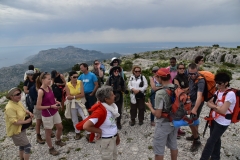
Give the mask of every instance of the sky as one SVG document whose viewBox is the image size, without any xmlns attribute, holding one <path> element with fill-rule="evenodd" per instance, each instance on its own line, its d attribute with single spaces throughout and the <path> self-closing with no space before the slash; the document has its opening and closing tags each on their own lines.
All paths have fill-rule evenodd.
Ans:
<svg viewBox="0 0 240 160">
<path fill-rule="evenodd" d="M 35 1 L 29 0 L 0 0 L 0 47 L 19 46 L 44 45 L 50 44 L 54 45 L 69 44 L 93 44 L 116 43 L 138 43 L 161 42 L 240 42 L 240 0 L 39 0 Z"/>
</svg>

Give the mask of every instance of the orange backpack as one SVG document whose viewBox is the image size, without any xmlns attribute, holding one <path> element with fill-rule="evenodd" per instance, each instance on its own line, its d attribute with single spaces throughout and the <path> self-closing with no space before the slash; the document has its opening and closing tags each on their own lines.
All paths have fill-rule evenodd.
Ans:
<svg viewBox="0 0 240 160">
<path fill-rule="evenodd" d="M 190 97 L 180 88 L 176 86 L 174 87 L 164 87 L 161 89 L 165 89 L 166 92 L 169 96 L 170 97 L 172 106 L 171 107 L 170 112 L 164 112 L 163 110 L 161 117 L 164 118 L 168 118 L 171 123 L 174 120 L 179 121 L 177 120 L 182 120 L 182 119 L 186 121 L 190 124 L 194 123 L 193 122 L 193 120 L 186 115 L 189 115 L 191 112 L 191 104 Z"/>
<path fill-rule="evenodd" d="M 215 76 L 214 74 L 208 71 L 198 71 L 199 75 L 200 75 L 195 82 L 195 84 L 198 83 L 199 78 L 200 79 L 204 79 L 205 81 L 205 85 L 203 94 L 203 98 L 205 102 L 209 101 L 214 95 L 214 94 L 216 91 L 216 84 L 215 79 L 214 81 Z"/>
</svg>

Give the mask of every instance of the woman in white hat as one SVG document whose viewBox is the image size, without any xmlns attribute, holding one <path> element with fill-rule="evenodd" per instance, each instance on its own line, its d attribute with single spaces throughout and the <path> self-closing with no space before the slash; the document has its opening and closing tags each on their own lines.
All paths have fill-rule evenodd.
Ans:
<svg viewBox="0 0 240 160">
<path fill-rule="evenodd" d="M 26 128 L 28 128 L 32 123 L 33 114 L 27 110 L 26 110 L 21 101 L 21 90 L 18 88 L 13 88 L 8 91 L 8 92 L 6 96 L 7 100 L 8 98 L 9 100 L 5 108 L 5 114 L 4 112 L 5 119 L 7 136 L 11 137 L 13 141 L 16 146 L 19 146 L 19 153 L 20 159 L 29 160 L 31 149 L 31 144 L 30 144 L 26 134 Z"/>
<path fill-rule="evenodd" d="M 111 68 L 116 66 L 120 67 L 121 61 L 121 60 L 115 57 L 114 56 L 111 60 L 110 67 L 111 65 L 109 72 L 110 74 Z M 123 77 L 124 80 L 124 75 L 122 67 L 121 68 L 121 72 L 118 73 Z"/>
</svg>

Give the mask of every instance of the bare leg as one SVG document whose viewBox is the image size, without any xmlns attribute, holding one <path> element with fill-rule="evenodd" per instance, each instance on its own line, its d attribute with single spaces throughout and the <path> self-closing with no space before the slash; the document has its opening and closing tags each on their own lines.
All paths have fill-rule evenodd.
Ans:
<svg viewBox="0 0 240 160">
<path fill-rule="evenodd" d="M 30 154 L 24 154 L 24 160 L 29 160 L 30 156 Z"/>
<path fill-rule="evenodd" d="M 36 130 L 36 134 L 40 134 L 40 127 L 42 123 L 42 120 L 41 119 L 37 119 L 36 121 L 36 125 L 35 130 Z"/>
<path fill-rule="evenodd" d="M 155 160 L 163 160 L 164 156 L 162 155 L 155 155 Z"/>
<path fill-rule="evenodd" d="M 178 150 L 171 150 L 171 160 L 177 160 Z"/>
<path fill-rule="evenodd" d="M 19 155 L 21 160 L 25 157 L 23 157 L 24 155 L 24 151 L 19 151 Z"/>
<path fill-rule="evenodd" d="M 51 137 L 52 129 L 45 129 L 46 142 L 47 142 L 49 148 L 50 148 L 54 147 L 52 146 L 52 142 Z"/>
<path fill-rule="evenodd" d="M 63 128 L 62 123 L 58 123 L 60 124 L 55 124 L 57 130 L 56 133 L 56 137 L 57 141 L 61 139 L 62 131 Z"/>
<path fill-rule="evenodd" d="M 194 137 L 194 139 L 198 138 L 198 126 L 190 126 L 192 125 L 189 126 L 191 130 Z"/>
</svg>

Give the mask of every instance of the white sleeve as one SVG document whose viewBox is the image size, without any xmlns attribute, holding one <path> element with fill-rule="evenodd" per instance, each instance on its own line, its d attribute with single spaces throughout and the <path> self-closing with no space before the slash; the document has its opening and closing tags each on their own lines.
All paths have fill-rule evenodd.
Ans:
<svg viewBox="0 0 240 160">
<path fill-rule="evenodd" d="M 230 102 L 231 104 L 236 103 L 236 96 L 234 92 L 232 91 L 231 91 L 227 93 L 225 100 L 226 101 Z"/>
<path fill-rule="evenodd" d="M 160 99 L 158 107 L 154 109 L 163 109 L 163 99 Z"/>
<path fill-rule="evenodd" d="M 89 119 L 94 125 L 98 122 L 98 118 L 91 118 Z"/>
</svg>

